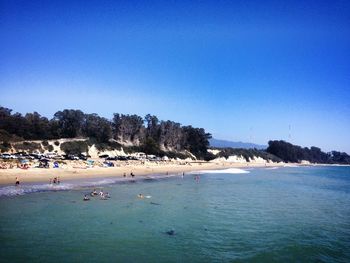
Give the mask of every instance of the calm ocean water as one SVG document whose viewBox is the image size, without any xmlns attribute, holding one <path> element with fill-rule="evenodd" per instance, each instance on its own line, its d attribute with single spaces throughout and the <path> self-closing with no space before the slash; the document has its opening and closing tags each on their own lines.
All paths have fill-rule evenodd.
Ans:
<svg viewBox="0 0 350 263">
<path fill-rule="evenodd" d="M 0 188 L 0 262 L 350 262 L 350 167 L 299 167 L 295 168 L 261 169 L 250 169 L 248 173 L 237 174 L 224 172 L 214 173 L 202 173 L 198 182 L 194 178 L 195 174 L 188 174 L 183 178 L 176 176 L 164 179 L 139 180 L 133 183 L 121 181 L 111 184 L 103 184 L 115 182 L 111 179 L 85 182 L 70 182 L 61 186 L 66 191 L 48 191 L 48 185 L 23 186 L 19 189 L 11 186 Z M 99 185 L 112 196 L 109 200 L 101 200 L 97 197 L 88 202 L 82 202 L 83 195 L 93 190 L 87 185 Z M 152 196 L 151 198 L 137 199 L 139 193 Z"/>
</svg>

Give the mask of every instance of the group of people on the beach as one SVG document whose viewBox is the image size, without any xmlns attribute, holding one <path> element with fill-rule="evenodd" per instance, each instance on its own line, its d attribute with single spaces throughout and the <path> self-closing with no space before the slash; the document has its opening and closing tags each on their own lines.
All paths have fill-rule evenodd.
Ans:
<svg viewBox="0 0 350 263">
<path fill-rule="evenodd" d="M 106 199 L 110 198 L 110 194 L 107 192 L 103 192 L 101 189 L 98 193 L 96 189 L 94 189 L 90 194 L 91 197 L 94 197 L 99 196 L 101 200 L 108 200 Z M 89 201 L 90 199 L 88 195 L 86 193 L 83 199 L 83 201 Z"/>
<path fill-rule="evenodd" d="M 130 175 L 133 179 L 135 176 L 136 175 L 132 172 L 131 171 Z M 125 178 L 127 176 L 125 172 L 124 171 L 123 177 Z"/>
<path fill-rule="evenodd" d="M 49 183 L 50 185 L 55 184 L 60 184 L 60 177 L 58 176 L 56 178 L 55 176 L 52 180 L 51 177 Z M 16 177 L 15 181 L 15 185 L 18 186 L 20 185 L 20 181 L 18 177 Z"/>
<path fill-rule="evenodd" d="M 55 184 L 60 184 L 60 180 L 59 175 L 58 177 L 54 177 L 52 180 L 50 177 L 50 185 Z"/>
<path fill-rule="evenodd" d="M 0 161 L 0 169 L 13 169 L 15 166 L 11 163 L 1 163 Z"/>
<path fill-rule="evenodd" d="M 17 168 L 24 169 L 26 170 L 27 169 L 30 167 L 28 163 L 18 163 L 17 166 Z"/>
</svg>

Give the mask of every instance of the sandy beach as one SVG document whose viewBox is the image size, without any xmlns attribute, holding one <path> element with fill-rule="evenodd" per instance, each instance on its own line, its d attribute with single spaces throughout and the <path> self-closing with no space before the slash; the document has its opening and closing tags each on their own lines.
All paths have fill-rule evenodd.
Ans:
<svg viewBox="0 0 350 263">
<path fill-rule="evenodd" d="M 204 162 L 194 162 L 188 163 L 168 162 L 159 164 L 149 163 L 144 163 L 135 161 L 129 164 L 118 164 L 114 167 L 99 167 L 97 166 L 89 168 L 83 167 L 80 168 L 74 167 L 74 162 L 63 168 L 36 168 L 32 167 L 27 169 L 14 168 L 10 169 L 0 169 L 0 185 L 14 184 L 17 176 L 21 183 L 36 182 L 47 182 L 51 179 L 59 176 L 61 181 L 76 179 L 109 177 L 122 177 L 125 173 L 128 178 L 131 172 L 136 176 L 143 176 L 153 174 L 170 174 L 202 170 L 233 168 L 269 167 L 285 166 L 285 164 L 269 163 L 264 164 L 258 163 L 226 163 Z"/>
</svg>

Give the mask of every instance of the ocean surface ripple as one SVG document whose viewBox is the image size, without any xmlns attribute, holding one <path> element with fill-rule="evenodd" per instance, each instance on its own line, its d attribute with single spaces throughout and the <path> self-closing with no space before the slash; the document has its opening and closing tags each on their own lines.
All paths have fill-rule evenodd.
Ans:
<svg viewBox="0 0 350 263">
<path fill-rule="evenodd" d="M 0 236 L 2 244 L 0 248 L 2 262 L 17 262 L 30 261 L 39 262 L 165 262 L 350 262 L 350 167 L 291 167 L 277 169 L 251 169 L 247 173 L 235 170 L 219 170 L 211 172 L 203 171 L 184 175 L 176 175 L 163 179 L 155 175 L 133 182 L 108 178 L 96 180 L 64 183 L 57 186 L 51 186 L 47 184 L 24 186 L 20 190 L 12 186 L 2 187 L 0 201 Z M 111 198 L 106 201 L 94 196 L 88 203 L 82 200 L 83 196 L 90 193 L 95 186 L 110 193 Z M 137 198 L 140 193 L 148 198 Z"/>
</svg>

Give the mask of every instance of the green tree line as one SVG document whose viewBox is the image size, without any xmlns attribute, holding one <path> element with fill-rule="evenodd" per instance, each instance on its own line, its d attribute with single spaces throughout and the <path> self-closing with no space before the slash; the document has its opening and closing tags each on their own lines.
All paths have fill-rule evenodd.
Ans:
<svg viewBox="0 0 350 263">
<path fill-rule="evenodd" d="M 187 150 L 200 159 L 209 159 L 213 157 L 207 151 L 211 134 L 206 132 L 203 128 L 197 128 L 190 126 L 183 126 L 179 123 L 159 120 L 155 115 L 148 114 L 143 118 L 137 115 L 133 115 L 114 113 L 112 119 L 108 119 L 95 114 L 86 114 L 80 110 L 66 109 L 56 112 L 52 119 L 42 116 L 37 112 L 22 114 L 15 112 L 8 108 L 0 107 L 0 141 L 7 144 L 13 140 L 44 140 L 66 138 L 88 137 L 100 144 L 109 143 L 111 139 L 143 149 L 146 153 L 153 154 L 166 151 L 177 152 Z"/>
<path fill-rule="evenodd" d="M 286 142 L 282 140 L 278 141 L 277 139 L 273 141 L 269 141 L 268 145 L 267 152 L 276 156 L 286 162 L 294 162 L 296 163 L 304 160 L 308 161 L 312 163 L 341 164 L 350 164 L 350 157 L 347 153 L 343 152 L 333 151 L 327 153 L 323 152 L 320 148 L 313 146 L 309 148 L 307 147 L 303 147 Z"/>
</svg>

